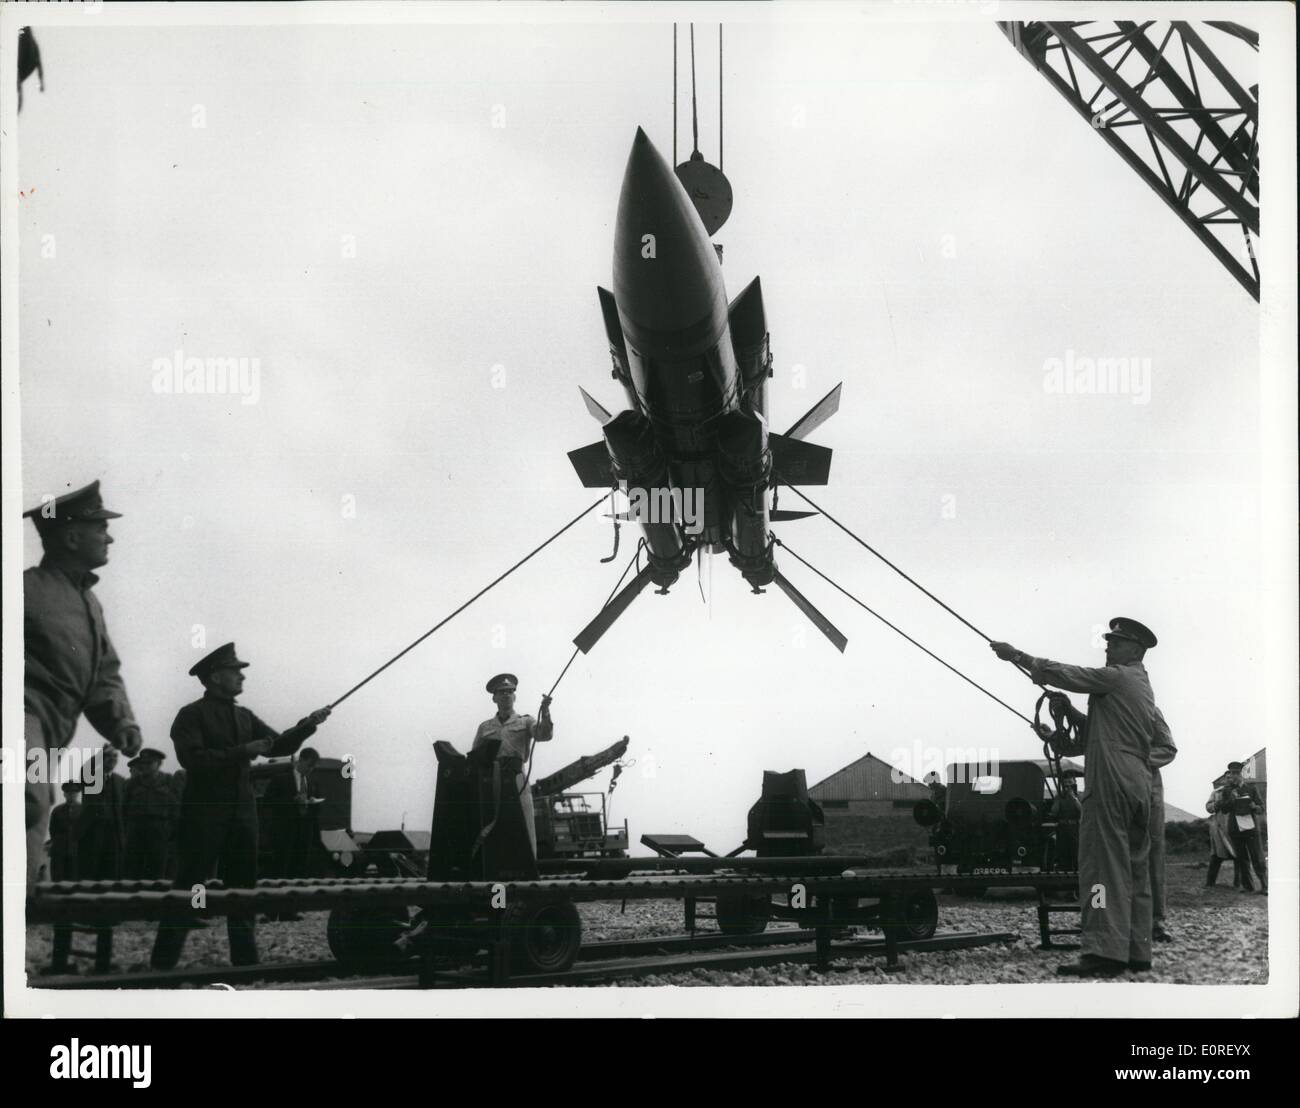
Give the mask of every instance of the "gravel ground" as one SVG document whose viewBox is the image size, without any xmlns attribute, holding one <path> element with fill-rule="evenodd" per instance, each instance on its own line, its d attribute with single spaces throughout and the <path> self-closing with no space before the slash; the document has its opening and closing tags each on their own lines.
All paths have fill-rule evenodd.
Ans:
<svg viewBox="0 0 1300 1108">
<path fill-rule="evenodd" d="M 1059 981 L 1054 967 L 1077 956 L 1072 952 L 1039 952 L 1035 900 L 1025 890 L 992 891 L 985 900 L 940 896 L 939 931 L 1008 931 L 1021 936 L 1018 943 L 966 950 L 907 955 L 905 973 L 885 975 L 880 958 L 836 961 L 837 972 L 820 976 L 808 966 L 787 964 L 735 971 L 703 970 L 647 977 L 622 983 L 623 987 L 723 985 L 975 984 Z M 1125 976 L 1115 983 L 1134 981 L 1185 984 L 1257 984 L 1267 982 L 1268 898 L 1232 889 L 1221 874 L 1218 888 L 1204 888 L 1205 862 L 1171 858 L 1168 868 L 1169 927 L 1176 941 L 1155 946 L 1152 972 Z M 683 907 L 679 901 L 629 901 L 625 914 L 617 903 L 579 905 L 587 942 L 675 934 L 683 930 Z M 259 924 L 258 948 L 264 961 L 305 961 L 329 959 L 325 933 L 327 913 L 307 913 L 300 921 Z M 146 969 L 155 927 L 144 923 L 127 923 L 116 930 L 114 952 L 117 968 L 132 973 Z M 217 920 L 211 927 L 190 934 L 181 967 L 217 967 L 229 964 L 225 926 Z M 28 928 L 26 965 L 35 975 L 50 959 L 51 930 L 47 925 Z M 94 948 L 90 935 L 77 935 L 77 948 Z M 1073 926 L 1061 915 L 1061 926 Z M 77 960 L 85 970 L 90 960 Z"/>
</svg>

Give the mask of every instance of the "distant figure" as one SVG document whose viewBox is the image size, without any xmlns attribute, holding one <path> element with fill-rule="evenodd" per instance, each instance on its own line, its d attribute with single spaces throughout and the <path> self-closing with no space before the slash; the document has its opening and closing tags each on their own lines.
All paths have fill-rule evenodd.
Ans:
<svg viewBox="0 0 1300 1108">
<path fill-rule="evenodd" d="M 1267 870 L 1260 837 L 1259 822 L 1264 812 L 1264 806 L 1254 783 L 1244 783 L 1242 776 L 1243 763 L 1235 761 L 1230 763 L 1220 801 L 1220 809 L 1228 814 L 1230 839 L 1236 857 L 1240 860 L 1243 888 L 1247 891 L 1254 891 L 1249 870 L 1252 865 L 1259 879 L 1262 894 L 1267 895 Z"/>
<path fill-rule="evenodd" d="M 283 878 L 301 878 L 315 876 L 317 851 L 320 845 L 317 809 L 324 799 L 314 776 L 320 755 L 312 748 L 305 746 L 293 760 L 290 773 L 276 776 L 269 781 L 262 799 L 262 811 L 269 825 L 272 847 L 271 876 Z M 300 918 L 297 912 L 269 913 L 268 917 L 291 922 Z"/>
<path fill-rule="evenodd" d="M 83 796 L 79 826 L 77 852 L 78 880 L 115 881 L 121 878 L 125 851 L 125 780 L 113 772 L 118 758 L 117 749 L 105 746 L 97 756 L 102 762 L 97 771 L 83 776 Z M 112 971 L 113 928 L 111 924 L 96 924 L 93 928 L 96 938 L 95 972 L 105 974 Z M 96 779 L 100 782 L 97 791 L 92 785 Z"/>
<path fill-rule="evenodd" d="M 78 879 L 77 851 L 80 818 L 82 809 L 81 800 L 82 784 L 74 781 L 62 785 L 64 803 L 55 808 L 51 814 L 49 826 L 50 836 L 50 880 L 55 881 L 73 881 Z M 69 961 L 74 931 L 71 922 L 54 923 L 52 959 L 50 966 L 43 972 L 48 975 L 65 975 L 76 971 Z"/>
<path fill-rule="evenodd" d="M 125 797 L 126 844 L 124 874 L 127 878 L 144 880 L 161 879 L 165 876 L 167 856 L 174 832 L 174 825 L 179 812 L 179 805 L 169 776 L 159 771 L 166 755 L 156 749 L 145 748 L 128 764 L 133 774 L 126 784 Z"/>
<path fill-rule="evenodd" d="M 1206 804 L 1206 810 L 1210 815 L 1208 824 L 1211 846 L 1211 854 L 1207 874 L 1206 887 L 1214 887 L 1217 882 L 1217 876 L 1223 861 L 1232 861 L 1234 872 L 1233 887 L 1241 887 L 1243 883 L 1241 878 L 1242 860 L 1237 857 L 1230 838 L 1229 815 L 1224 805 L 1224 788 L 1226 781 L 1226 775 L 1215 781 L 1213 790 Z"/>
<path fill-rule="evenodd" d="M 40 51 L 30 27 L 20 28 L 18 47 L 18 56 L 17 109 L 21 111 L 23 100 L 22 84 L 34 72 L 38 74 L 40 91 L 44 91 L 43 69 L 40 55 Z"/>
</svg>

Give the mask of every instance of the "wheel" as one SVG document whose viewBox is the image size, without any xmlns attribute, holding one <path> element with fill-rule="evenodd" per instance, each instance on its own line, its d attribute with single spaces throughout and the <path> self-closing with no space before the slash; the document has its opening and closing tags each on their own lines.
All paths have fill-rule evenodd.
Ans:
<svg viewBox="0 0 1300 1108">
<path fill-rule="evenodd" d="M 718 928 L 724 935 L 747 935 L 763 933 L 767 927 L 770 903 L 767 897 L 732 893 L 719 895 L 716 900 L 715 914 Z"/>
<path fill-rule="evenodd" d="M 400 957 L 393 944 L 405 933 L 408 916 L 407 908 L 390 908 L 378 909 L 353 906 L 335 908 L 330 914 L 327 925 L 327 940 L 331 953 L 349 971 L 368 971 L 388 968 Z"/>
<path fill-rule="evenodd" d="M 913 890 L 896 897 L 889 897 L 881 902 L 881 916 L 882 930 L 900 941 L 929 939 L 936 931 L 938 919 L 938 905 L 933 890 L 926 888 Z"/>
<path fill-rule="evenodd" d="M 581 918 L 574 904 L 566 899 L 519 904 L 509 909 L 502 923 L 510 948 L 511 972 L 518 974 L 560 973 L 570 968 L 577 957 L 581 943 Z"/>
</svg>

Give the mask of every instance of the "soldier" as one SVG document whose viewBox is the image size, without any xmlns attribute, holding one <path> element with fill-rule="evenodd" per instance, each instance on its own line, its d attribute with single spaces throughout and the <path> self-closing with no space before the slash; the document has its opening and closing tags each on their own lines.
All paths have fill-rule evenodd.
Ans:
<svg viewBox="0 0 1300 1108">
<path fill-rule="evenodd" d="M 108 636 L 102 609 L 91 589 L 99 579 L 93 571 L 108 563 L 108 521 L 121 515 L 104 509 L 97 482 L 24 513 L 36 526 L 44 551 L 40 564 L 24 571 L 24 736 L 29 758 L 52 759 L 53 753 L 69 744 L 81 715 L 112 745 L 131 755 L 139 749 L 142 740 L 120 673 L 120 661 Z M 28 885 L 38 880 L 53 794 L 53 773 L 44 773 L 37 782 L 29 772 L 25 784 Z"/>
<path fill-rule="evenodd" d="M 1223 862 L 1229 860 L 1233 862 L 1234 875 L 1233 888 L 1243 888 L 1242 873 L 1242 860 L 1236 855 L 1230 836 L 1230 816 L 1224 805 L 1224 789 L 1227 783 L 1227 774 L 1215 780 L 1210 798 L 1206 804 L 1206 810 L 1209 814 L 1208 827 L 1211 845 L 1211 857 L 1208 868 L 1206 887 L 1215 887 L 1217 876 Z"/>
<path fill-rule="evenodd" d="M 478 726 L 472 749 L 477 750 L 490 740 L 501 740 L 496 758 L 507 780 L 514 781 L 533 853 L 536 857 L 536 835 L 531 791 L 527 786 L 523 769 L 532 741 L 547 742 L 553 738 L 553 724 L 549 712 L 551 697 L 543 696 L 537 721 L 530 715 L 520 715 L 513 710 L 518 681 L 514 674 L 504 673 L 493 677 L 485 686 L 497 706 L 497 713 Z"/>
<path fill-rule="evenodd" d="M 113 747 L 103 747 L 83 776 L 83 798 L 80 818 L 78 822 L 77 875 L 78 880 L 115 881 L 122 877 L 125 848 L 125 780 L 114 772 L 119 754 Z M 92 929 L 96 937 L 95 971 L 100 974 L 112 972 L 113 926 L 98 922 Z"/>
<path fill-rule="evenodd" d="M 1229 836 L 1235 856 L 1240 864 L 1243 888 L 1247 891 L 1254 891 L 1250 873 L 1252 865 L 1259 879 L 1261 893 L 1267 896 L 1267 869 L 1261 844 L 1258 823 L 1264 812 L 1264 806 L 1254 783 L 1242 783 L 1243 762 L 1233 761 L 1229 765 L 1219 803 L 1220 811 L 1227 812 L 1229 824 Z"/>
<path fill-rule="evenodd" d="M 1151 770 L 1151 784 L 1150 849 L 1149 860 L 1153 918 L 1152 937 L 1154 941 L 1173 942 L 1173 936 L 1164 925 L 1166 914 L 1165 887 L 1165 809 L 1161 768 L 1172 762 L 1178 754 L 1168 727 L 1158 727 L 1153 735 L 1148 764 Z"/>
<path fill-rule="evenodd" d="M 261 756 L 282 756 L 294 753 L 330 714 L 328 707 L 316 710 L 280 735 L 247 709 L 234 703 L 243 690 L 245 662 L 237 658 L 234 643 L 225 643 L 195 664 L 188 672 L 203 683 L 204 697 L 181 708 L 170 731 L 179 761 L 188 774 L 181 807 L 178 843 L 179 860 L 175 888 L 190 889 L 207 881 L 218 862 L 225 887 L 253 887 L 257 878 L 258 830 L 256 804 L 249 771 L 250 761 Z M 233 912 L 226 917 L 232 964 L 246 965 L 258 962 L 253 915 Z M 189 924 L 160 924 L 150 963 L 156 969 L 172 969 L 179 960 Z"/>
<path fill-rule="evenodd" d="M 64 803 L 55 808 L 51 814 L 49 823 L 50 843 L 50 880 L 55 881 L 72 881 L 78 878 L 77 855 L 79 824 L 82 809 L 81 800 L 82 783 L 73 780 L 62 785 Z M 61 975 L 76 972 L 69 962 L 74 929 L 70 923 L 55 923 L 53 929 L 53 947 L 51 964 L 43 973 L 50 975 Z"/>
<path fill-rule="evenodd" d="M 152 748 L 144 748 L 129 764 L 133 774 L 125 789 L 126 851 L 124 876 L 131 879 L 162 879 L 165 874 L 167 854 L 179 808 L 169 775 L 159 771 L 166 754 Z"/>
<path fill-rule="evenodd" d="M 1087 715 L 1072 710 L 1072 718 L 1085 723 L 1079 745 L 1057 751 L 1061 754 L 1086 754 L 1088 786 L 1082 804 L 1079 850 L 1082 938 L 1080 962 L 1057 967 L 1062 976 L 1114 977 L 1130 969 L 1139 973 L 1151 967 L 1152 911 L 1149 864 L 1151 800 L 1151 772 L 1149 766 L 1153 737 L 1172 746 L 1164 720 L 1156 706 L 1142 658 L 1157 642 L 1155 635 L 1139 622 L 1121 617 L 1111 620 L 1106 637 L 1106 665 L 1101 668 L 1077 667 L 1029 656 L 1003 642 L 990 643 L 998 657 L 1027 668 L 1035 682 L 1090 695 Z"/>
</svg>

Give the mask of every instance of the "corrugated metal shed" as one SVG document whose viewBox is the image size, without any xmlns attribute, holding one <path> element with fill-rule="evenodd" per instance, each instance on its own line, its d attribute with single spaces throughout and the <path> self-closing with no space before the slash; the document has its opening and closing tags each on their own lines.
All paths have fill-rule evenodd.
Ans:
<svg viewBox="0 0 1300 1108">
<path fill-rule="evenodd" d="M 809 797 L 818 802 L 835 801 L 861 802 L 870 801 L 920 800 L 927 797 L 929 793 L 926 787 L 871 753 L 866 755 L 809 788 Z"/>
</svg>

